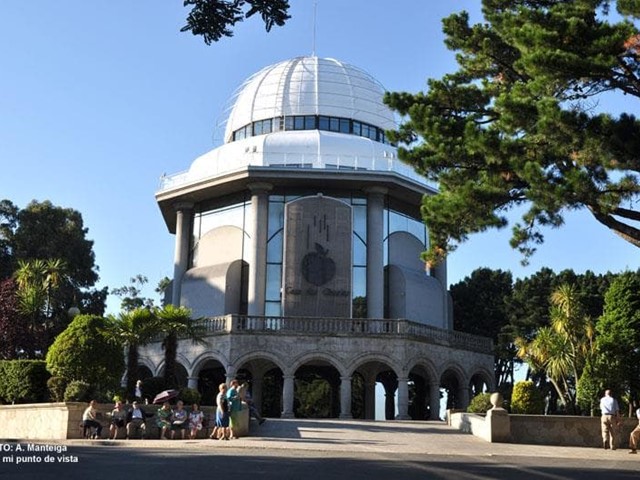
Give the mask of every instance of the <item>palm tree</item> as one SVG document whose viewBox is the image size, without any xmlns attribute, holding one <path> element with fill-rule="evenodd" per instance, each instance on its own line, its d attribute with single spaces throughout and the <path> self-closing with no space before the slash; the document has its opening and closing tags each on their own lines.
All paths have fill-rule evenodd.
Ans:
<svg viewBox="0 0 640 480">
<path fill-rule="evenodd" d="M 195 319 L 191 318 L 192 311 L 186 307 L 169 304 L 161 308 L 155 308 L 155 315 L 158 319 L 159 323 L 159 329 L 166 335 L 161 345 L 165 351 L 165 360 L 164 377 L 168 388 L 179 387 L 176 374 L 178 339 L 183 338 L 188 339 L 195 343 L 204 344 L 209 343 L 205 341 L 206 329 L 202 318 Z"/>
<path fill-rule="evenodd" d="M 17 286 L 18 311 L 28 319 L 30 332 L 34 339 L 40 338 L 42 333 L 50 326 L 54 309 L 53 296 L 58 288 L 67 280 L 67 265 L 62 259 L 50 259 L 46 260 L 37 259 L 25 261 L 18 260 L 18 267 L 14 275 Z M 33 353 L 42 346 L 34 348 Z"/>
<path fill-rule="evenodd" d="M 126 389 L 127 395 L 132 394 L 134 391 L 137 379 L 136 374 L 138 368 L 139 348 L 151 342 L 156 335 L 160 333 L 159 324 L 151 309 L 141 307 L 130 311 L 123 311 L 116 317 L 112 315 L 108 316 L 108 331 L 114 337 L 123 345 L 127 348 L 127 380 Z"/>
<path fill-rule="evenodd" d="M 528 342 L 522 338 L 516 339 L 517 353 L 518 357 L 526 361 L 532 370 L 545 372 L 556 390 L 562 402 L 571 412 L 575 412 L 576 406 L 576 387 L 588 360 L 595 352 L 594 343 L 594 326 L 589 316 L 585 314 L 574 286 L 563 284 L 551 294 L 551 326 L 540 328 L 533 339 Z"/>
</svg>

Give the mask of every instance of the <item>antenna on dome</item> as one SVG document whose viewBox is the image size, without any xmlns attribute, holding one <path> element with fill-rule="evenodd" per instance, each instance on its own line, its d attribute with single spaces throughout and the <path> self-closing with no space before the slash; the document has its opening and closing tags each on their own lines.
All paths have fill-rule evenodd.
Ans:
<svg viewBox="0 0 640 480">
<path fill-rule="evenodd" d="M 316 55 L 316 34 L 317 12 L 317 0 L 314 0 L 313 9 L 313 18 L 312 39 L 312 56 L 315 57 Z"/>
</svg>

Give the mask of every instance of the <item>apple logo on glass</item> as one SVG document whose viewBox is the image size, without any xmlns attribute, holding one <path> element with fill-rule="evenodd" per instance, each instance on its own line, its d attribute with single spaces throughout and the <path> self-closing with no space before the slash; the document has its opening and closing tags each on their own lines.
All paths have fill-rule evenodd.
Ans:
<svg viewBox="0 0 640 480">
<path fill-rule="evenodd" d="M 302 274 L 306 281 L 316 286 L 321 286 L 333 279 L 336 271 L 336 265 L 334 261 L 327 256 L 329 250 L 324 248 L 321 244 L 315 243 L 315 252 L 310 252 L 305 255 L 302 260 Z"/>
</svg>

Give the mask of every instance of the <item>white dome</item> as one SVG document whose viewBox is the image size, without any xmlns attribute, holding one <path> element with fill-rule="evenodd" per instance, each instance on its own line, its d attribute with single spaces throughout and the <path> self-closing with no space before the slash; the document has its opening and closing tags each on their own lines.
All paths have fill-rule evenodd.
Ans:
<svg viewBox="0 0 640 480">
<path fill-rule="evenodd" d="M 383 86 L 367 73 L 360 69 L 334 59 L 313 57 L 298 57 L 269 66 L 250 77 L 238 90 L 226 124 L 225 135 L 225 142 L 231 142 L 234 132 L 256 121 L 301 115 L 323 115 L 354 120 L 368 124 L 383 130 L 390 130 L 396 128 L 393 112 L 382 102 L 384 91 Z"/>
</svg>

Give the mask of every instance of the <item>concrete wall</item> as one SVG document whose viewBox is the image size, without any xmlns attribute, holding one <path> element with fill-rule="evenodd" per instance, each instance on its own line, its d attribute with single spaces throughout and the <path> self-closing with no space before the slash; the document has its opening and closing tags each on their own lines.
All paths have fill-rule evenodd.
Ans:
<svg viewBox="0 0 640 480">
<path fill-rule="evenodd" d="M 602 447 L 602 442 L 600 423 L 600 417 L 553 416 L 533 415 L 510 415 L 512 443 L 593 447 Z M 618 448 L 628 448 L 629 433 L 638 424 L 636 419 L 625 418 L 619 431 L 618 438 Z"/>
<path fill-rule="evenodd" d="M 592 447 L 600 448 L 602 444 L 600 425 L 600 417 L 558 416 L 528 415 L 508 415 L 510 435 L 508 437 L 508 443 L 563 446 Z M 449 425 L 463 432 L 472 434 L 491 442 L 501 441 L 496 439 L 495 429 L 500 427 L 501 420 L 491 422 L 491 418 L 481 415 L 463 412 L 449 413 Z M 638 423 L 634 418 L 624 418 L 618 434 L 618 448 L 628 448 L 629 435 Z"/>
<path fill-rule="evenodd" d="M 82 431 L 79 427 L 86 404 L 82 403 L 47 403 L 41 404 L 5 405 L 0 407 L 0 425 L 2 425 L 1 434 L 3 439 L 28 439 L 55 440 L 81 438 Z"/>
<path fill-rule="evenodd" d="M 88 404 L 76 402 L 60 403 L 28 404 L 16 405 L 0 405 L 0 440 L 53 440 L 76 439 L 82 438 L 82 430 L 81 425 L 82 415 Z M 249 411 L 247 405 L 243 402 L 243 409 L 240 415 L 240 426 L 234 432 L 238 437 L 247 436 L 249 432 Z M 99 404 L 97 408 L 103 426 L 102 437 L 107 439 L 109 428 L 109 422 L 107 414 L 113 409 L 113 404 Z M 213 423 L 212 414 L 214 410 L 212 407 L 202 407 L 210 428 L 201 430 L 198 437 L 205 438 L 210 434 Z M 146 422 L 147 426 L 147 438 L 159 439 L 159 432 L 153 417 L 149 417 Z M 155 413 L 160 405 L 144 405 L 143 410 L 147 413 Z M 126 434 L 124 429 L 119 429 L 118 438 L 124 438 Z"/>
</svg>

